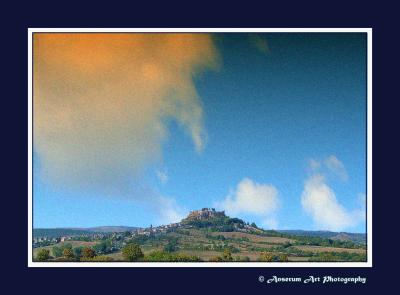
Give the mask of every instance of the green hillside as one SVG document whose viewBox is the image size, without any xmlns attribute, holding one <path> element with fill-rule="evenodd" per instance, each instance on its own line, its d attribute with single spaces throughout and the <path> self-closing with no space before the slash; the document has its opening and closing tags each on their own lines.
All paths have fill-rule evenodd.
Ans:
<svg viewBox="0 0 400 295">
<path fill-rule="evenodd" d="M 133 260 L 137 260 L 153 262 L 178 261 L 203 261 L 228 262 L 237 261 L 292 262 L 349 261 L 366 261 L 366 245 L 347 240 L 334 239 L 317 236 L 305 235 L 261 229 L 238 218 L 230 218 L 224 214 L 206 209 L 195 211 L 180 223 L 131 231 L 98 235 L 85 235 L 84 240 L 80 234 L 69 237 L 67 241 L 44 247 L 39 247 L 34 249 L 35 256 L 43 249 L 49 250 L 49 261 L 83 261 L 119 261 L 132 260 L 126 253 L 130 247 L 137 247 L 135 251 L 144 254 Z M 92 249 L 94 253 L 93 257 L 82 257 L 83 247 Z M 77 254 L 64 256 L 70 251 L 62 252 L 68 247 Z M 75 244 L 79 241 L 85 241 L 85 246 Z"/>
</svg>

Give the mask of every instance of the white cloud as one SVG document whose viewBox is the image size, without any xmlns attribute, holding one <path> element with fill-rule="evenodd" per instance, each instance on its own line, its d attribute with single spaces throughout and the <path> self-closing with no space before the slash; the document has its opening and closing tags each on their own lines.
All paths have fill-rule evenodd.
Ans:
<svg viewBox="0 0 400 295">
<path fill-rule="evenodd" d="M 157 170 L 156 173 L 157 177 L 161 184 L 165 184 L 167 183 L 169 178 L 168 179 L 168 175 L 166 171 L 165 170 L 161 171 L 162 170 Z"/>
<path fill-rule="evenodd" d="M 361 209 L 350 211 L 340 204 L 336 197 L 335 193 L 332 189 L 326 182 L 325 177 L 321 174 L 314 174 L 306 181 L 301 198 L 301 203 L 305 212 L 311 215 L 318 229 L 325 230 L 340 231 L 346 228 L 353 227 L 359 224 L 365 217 L 364 210 Z"/>
<path fill-rule="evenodd" d="M 227 212 L 228 215 L 235 216 L 242 213 L 264 217 L 268 224 L 272 221 L 271 216 L 279 207 L 278 190 L 272 184 L 259 184 L 248 178 L 245 178 L 238 183 L 236 190 L 232 192 L 222 201 L 216 203 L 216 207 L 223 209 Z M 276 227 L 276 222 L 273 223 Z"/>
<path fill-rule="evenodd" d="M 132 185 L 131 180 L 140 177 L 146 168 L 162 159 L 162 148 L 169 135 L 168 120 L 175 120 L 193 141 L 195 149 L 199 152 L 204 149 L 207 139 L 207 133 L 203 123 L 203 108 L 194 81 L 196 75 L 207 69 L 215 69 L 218 65 L 218 54 L 211 35 L 203 34 L 52 34 L 35 34 L 34 92 L 34 149 L 40 161 L 40 176 L 45 182 L 58 187 L 63 187 L 80 192 L 92 192 L 102 196 L 135 198 L 134 194 L 130 193 Z"/>
<path fill-rule="evenodd" d="M 310 170 L 314 172 L 319 170 L 321 167 L 321 163 L 318 161 L 314 159 L 310 159 L 309 162 L 309 166 Z"/>
<path fill-rule="evenodd" d="M 158 201 L 158 205 L 157 203 L 158 209 L 159 223 L 162 224 L 168 224 L 178 222 L 180 221 L 187 216 L 188 212 L 188 210 L 179 206 L 175 200 L 176 199 L 159 196 Z"/>
<path fill-rule="evenodd" d="M 332 155 L 327 158 L 324 161 L 325 166 L 332 172 L 338 176 L 341 180 L 346 181 L 348 180 L 348 175 L 344 165 L 336 156 Z"/>
<path fill-rule="evenodd" d="M 208 34 L 50 34 L 35 34 L 34 92 L 34 150 L 40 162 L 38 173 L 43 181 L 58 188 L 71 190 L 74 195 L 94 195 L 107 198 L 123 198 L 139 202 L 150 208 L 160 221 L 167 223 L 177 221 L 183 216 L 184 210 L 177 205 L 174 199 L 162 196 L 151 188 L 143 178 L 143 172 L 149 166 L 162 160 L 162 149 L 169 133 L 167 121 L 175 120 L 192 140 L 196 151 L 203 151 L 207 140 L 207 133 L 203 123 L 203 107 L 194 82 L 196 76 L 204 70 L 217 68 L 219 57 L 212 36 Z M 168 182 L 168 176 L 164 171 L 158 175 L 161 183 Z"/>
</svg>

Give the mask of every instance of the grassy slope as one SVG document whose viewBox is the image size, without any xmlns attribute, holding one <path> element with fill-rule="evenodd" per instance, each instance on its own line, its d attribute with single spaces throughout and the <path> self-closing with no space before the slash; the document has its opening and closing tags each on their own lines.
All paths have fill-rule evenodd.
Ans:
<svg viewBox="0 0 400 295">
<path fill-rule="evenodd" d="M 146 254 L 156 250 L 162 250 L 167 243 L 168 238 L 173 238 L 178 239 L 177 243 L 178 247 L 176 253 L 199 256 L 202 260 L 207 261 L 212 257 L 219 256 L 222 254 L 222 249 L 228 245 L 240 251 L 231 253 L 233 257 L 249 257 L 251 261 L 256 261 L 262 251 L 267 251 L 273 254 L 278 255 L 284 253 L 275 248 L 283 245 L 296 242 L 297 240 L 279 237 L 267 237 L 253 234 L 238 232 L 214 232 L 208 234 L 204 231 L 196 229 L 186 230 L 190 235 L 175 232 L 167 233 L 164 238 L 158 241 L 154 241 L 146 242 L 141 245 L 142 251 Z M 298 254 L 288 255 L 289 261 L 308 261 L 312 253 L 327 252 L 338 252 L 361 253 L 366 253 L 366 249 L 355 249 L 311 246 L 291 246 L 290 248 L 294 250 L 298 249 L 304 251 L 303 255 L 299 256 Z M 117 260 L 123 259 L 119 252 L 107 255 Z M 216 239 L 223 236 L 224 240 Z M 216 246 L 221 248 L 215 250 Z"/>
</svg>

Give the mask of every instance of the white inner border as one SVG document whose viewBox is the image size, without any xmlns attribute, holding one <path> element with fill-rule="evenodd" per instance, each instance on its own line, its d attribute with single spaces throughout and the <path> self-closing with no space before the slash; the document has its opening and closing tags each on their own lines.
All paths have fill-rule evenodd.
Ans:
<svg viewBox="0 0 400 295">
<path fill-rule="evenodd" d="M 372 28 L 107 28 L 28 28 L 28 267 L 372 267 Z M 32 235 L 32 208 L 33 204 L 32 187 L 32 156 L 33 152 L 32 137 L 32 103 L 33 99 L 32 84 L 32 45 L 33 33 L 38 32 L 104 32 L 108 33 L 119 32 L 133 33 L 152 32 L 163 32 L 168 33 L 175 32 L 214 33 L 233 32 L 244 33 L 273 33 L 277 32 L 290 33 L 310 33 L 314 32 L 329 33 L 367 33 L 367 143 L 367 254 L 367 262 L 283 262 L 279 263 L 249 262 L 178 262 L 174 263 L 168 262 L 111 262 L 107 263 L 103 262 L 33 262 Z"/>
</svg>

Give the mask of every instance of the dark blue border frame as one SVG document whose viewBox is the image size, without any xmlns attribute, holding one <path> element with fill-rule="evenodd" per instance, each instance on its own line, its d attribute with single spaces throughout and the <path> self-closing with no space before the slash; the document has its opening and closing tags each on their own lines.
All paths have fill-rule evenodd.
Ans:
<svg viewBox="0 0 400 295">
<path fill-rule="evenodd" d="M 5 121 L 2 145 L 5 162 L 2 211 L 3 223 L 2 243 L 5 248 L 2 256 L 4 279 L 1 288 L 13 293 L 26 292 L 46 294 L 64 292 L 91 293 L 133 293 L 140 292 L 151 293 L 156 290 L 166 293 L 186 293 L 195 291 L 217 293 L 244 292 L 248 294 L 280 291 L 294 293 L 293 287 L 312 293 L 323 292 L 360 293 L 368 291 L 388 289 L 396 284 L 396 244 L 392 240 L 397 234 L 397 174 L 394 164 L 398 150 L 395 144 L 398 109 L 396 105 L 398 69 L 395 65 L 399 51 L 396 27 L 397 11 L 394 7 L 380 3 L 370 6 L 365 2 L 360 3 L 346 2 L 343 6 L 338 1 L 330 3 L 324 2 L 287 4 L 268 3 L 253 6 L 249 3 L 230 4 L 225 6 L 219 4 L 191 3 L 190 13 L 175 10 L 168 12 L 171 4 L 166 2 L 158 6 L 150 2 L 148 8 L 133 2 L 128 5 L 109 3 L 105 6 L 83 3 L 60 3 L 39 7 L 36 2 L 11 8 L 7 2 L 2 9 L 4 16 L 1 20 L 3 27 L 3 72 L 6 76 L 3 85 L 3 99 L 6 103 L 1 117 Z M 27 268 L 27 95 L 27 27 L 373 27 L 373 33 L 373 208 L 373 268 L 162 268 Z M 306 277 L 310 275 L 355 276 L 367 277 L 367 284 L 348 285 L 336 284 L 328 285 L 284 284 L 268 285 L 259 283 L 257 279 L 260 274 L 266 276 Z M 385 141 L 385 134 L 391 135 L 392 141 Z"/>
</svg>

